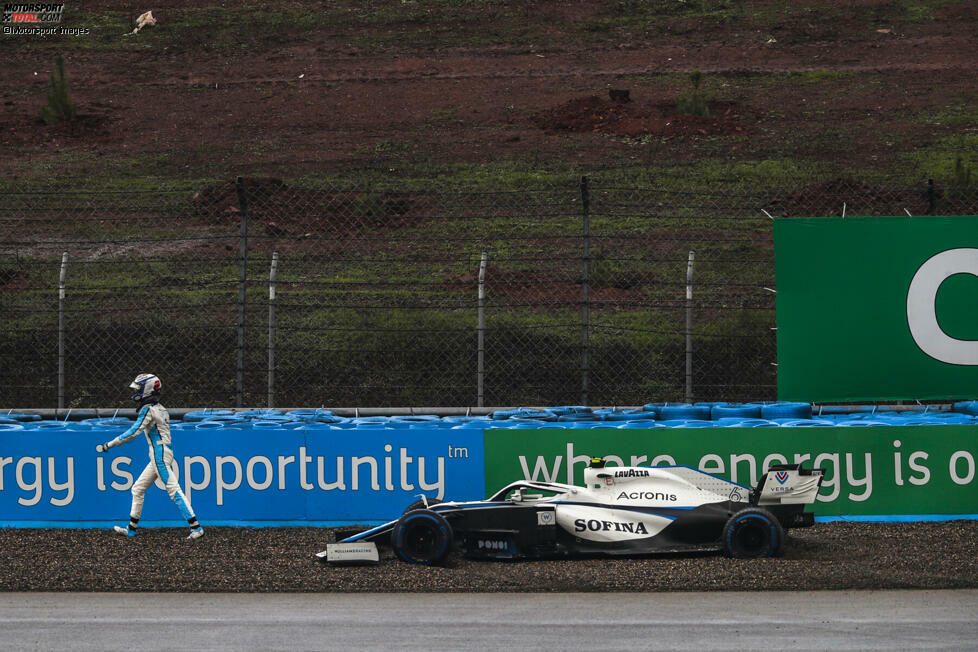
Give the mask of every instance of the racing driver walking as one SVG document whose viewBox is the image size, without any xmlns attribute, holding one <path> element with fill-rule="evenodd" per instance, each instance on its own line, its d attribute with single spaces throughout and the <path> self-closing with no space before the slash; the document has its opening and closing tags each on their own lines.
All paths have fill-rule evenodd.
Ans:
<svg viewBox="0 0 978 652">
<path fill-rule="evenodd" d="M 192 508 L 178 485 L 176 474 L 172 472 L 173 458 L 168 412 L 160 402 L 161 382 L 154 374 L 138 374 L 129 386 L 134 392 L 130 398 L 141 406 L 134 425 L 115 439 L 96 446 L 96 452 L 101 453 L 132 440 L 141 433 L 145 435 L 149 445 L 149 462 L 132 487 L 132 502 L 128 527 L 113 526 L 116 533 L 131 537 L 136 536 L 146 491 L 158 477 L 162 480 L 170 497 L 177 506 L 190 527 L 189 539 L 197 539 L 205 534 L 197 519 Z"/>
</svg>

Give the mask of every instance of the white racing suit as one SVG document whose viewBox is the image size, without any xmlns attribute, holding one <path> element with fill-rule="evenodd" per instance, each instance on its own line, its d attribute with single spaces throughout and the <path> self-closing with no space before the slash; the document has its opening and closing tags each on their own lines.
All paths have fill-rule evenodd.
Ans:
<svg viewBox="0 0 978 652">
<path fill-rule="evenodd" d="M 177 506 L 192 530 L 200 527 L 193 510 L 178 484 L 175 473 L 171 470 L 174 462 L 171 446 L 171 437 L 168 411 L 160 403 L 142 405 L 134 424 L 130 429 L 105 444 L 106 449 L 124 444 L 143 433 L 149 445 L 149 462 L 132 487 L 132 502 L 129 529 L 133 534 L 137 527 L 142 510 L 146 490 L 160 477 L 170 497 Z"/>
</svg>

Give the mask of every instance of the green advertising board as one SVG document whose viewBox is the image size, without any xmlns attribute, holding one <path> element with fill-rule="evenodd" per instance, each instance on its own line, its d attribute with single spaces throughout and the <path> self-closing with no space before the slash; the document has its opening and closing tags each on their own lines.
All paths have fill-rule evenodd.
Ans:
<svg viewBox="0 0 978 652">
<path fill-rule="evenodd" d="M 582 484 L 583 470 L 592 456 L 602 456 L 612 465 L 661 466 L 677 464 L 696 468 L 753 487 L 762 472 L 772 464 L 802 462 L 805 466 L 825 468 L 826 475 L 813 511 L 817 516 L 897 516 L 978 515 L 978 482 L 975 469 L 978 462 L 978 426 L 947 426 L 772 428 L 710 428 L 486 430 L 485 434 L 486 496 L 514 481 L 522 479 Z"/>
<path fill-rule="evenodd" d="M 978 217 L 778 218 L 774 223 L 777 293 L 778 399 L 814 402 L 973 398 L 978 394 Z"/>
</svg>

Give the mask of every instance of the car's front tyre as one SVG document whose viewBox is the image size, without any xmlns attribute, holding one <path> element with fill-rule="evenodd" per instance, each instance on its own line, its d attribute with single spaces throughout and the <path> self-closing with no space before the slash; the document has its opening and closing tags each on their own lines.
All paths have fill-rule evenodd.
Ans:
<svg viewBox="0 0 978 652">
<path fill-rule="evenodd" d="M 454 543 L 454 534 L 451 526 L 443 516 L 431 510 L 425 509 L 417 509 L 403 514 L 393 528 L 391 538 L 392 547 L 396 555 L 405 562 L 423 565 L 432 565 L 443 561 L 451 550 Z"/>
<path fill-rule="evenodd" d="M 747 508 L 732 515 L 724 527 L 722 535 L 723 550 L 732 558 L 753 558 L 772 557 L 778 555 L 782 550 L 785 538 L 784 530 L 777 518 L 770 512 L 762 508 Z"/>
</svg>

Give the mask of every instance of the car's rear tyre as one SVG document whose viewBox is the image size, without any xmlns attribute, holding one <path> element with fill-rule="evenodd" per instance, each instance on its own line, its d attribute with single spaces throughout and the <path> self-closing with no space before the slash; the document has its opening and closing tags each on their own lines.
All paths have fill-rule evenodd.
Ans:
<svg viewBox="0 0 978 652">
<path fill-rule="evenodd" d="M 727 522 L 721 535 L 725 553 L 734 558 L 753 558 L 772 557 L 778 555 L 782 550 L 785 537 L 783 528 L 777 518 L 767 510 L 760 508 L 749 508 L 735 513 Z"/>
<path fill-rule="evenodd" d="M 424 565 L 434 565 L 445 559 L 451 550 L 454 542 L 454 534 L 451 526 L 442 515 L 427 509 L 419 509 L 404 513 L 393 528 L 391 541 L 394 552 L 402 560 L 409 563 Z"/>
<path fill-rule="evenodd" d="M 402 515 L 415 510 L 424 509 L 442 503 L 442 500 L 435 498 L 428 498 L 426 504 L 424 500 L 420 499 L 410 504 L 402 513 Z"/>
</svg>

